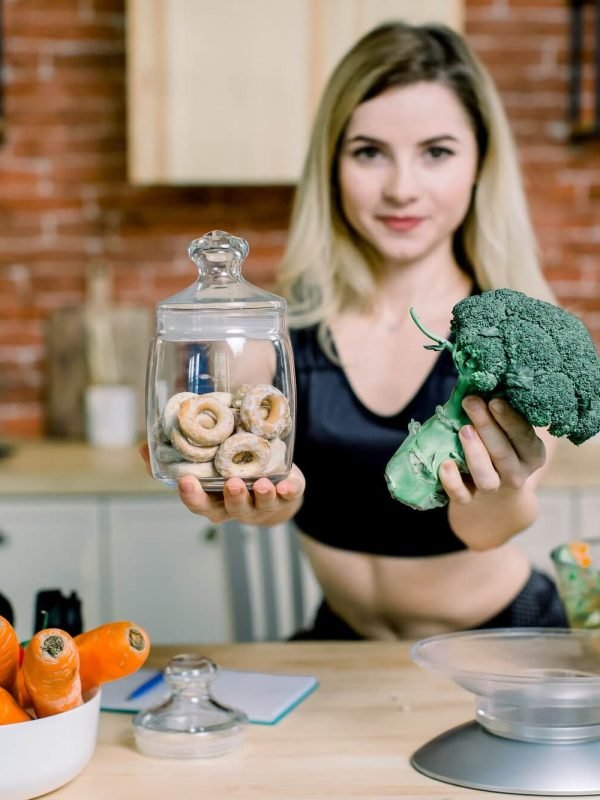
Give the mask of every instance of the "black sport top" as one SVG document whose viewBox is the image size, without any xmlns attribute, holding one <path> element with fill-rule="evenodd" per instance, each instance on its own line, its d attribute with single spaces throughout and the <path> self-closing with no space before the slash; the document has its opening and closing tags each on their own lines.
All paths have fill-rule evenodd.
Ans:
<svg viewBox="0 0 600 800">
<path fill-rule="evenodd" d="M 466 548 L 449 527 L 446 507 L 425 511 L 415 510 L 391 498 L 384 474 L 387 463 L 407 435 L 409 420 L 425 421 L 433 414 L 436 406 L 448 398 L 458 376 L 451 355 L 447 350 L 441 352 L 432 370 L 417 393 L 404 409 L 392 416 L 380 416 L 367 409 L 356 396 L 342 368 L 327 357 L 318 343 L 316 326 L 291 331 L 297 382 L 297 418 L 294 460 L 307 479 L 303 505 L 294 519 L 301 531 L 316 540 L 336 548 L 386 556 L 413 557 L 443 554 Z"/>
</svg>

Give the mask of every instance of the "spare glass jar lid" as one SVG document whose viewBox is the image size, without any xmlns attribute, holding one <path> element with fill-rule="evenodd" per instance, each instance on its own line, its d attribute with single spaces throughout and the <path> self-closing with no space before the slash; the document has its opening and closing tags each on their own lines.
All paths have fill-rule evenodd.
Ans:
<svg viewBox="0 0 600 800">
<path fill-rule="evenodd" d="M 136 745 L 143 754 L 154 757 L 177 758 L 209 758 L 223 755 L 241 747 L 248 719 L 245 713 L 219 703 L 211 694 L 211 684 L 217 673 L 217 666 L 208 658 L 192 654 L 180 654 L 171 659 L 164 672 L 164 677 L 171 691 L 167 700 L 155 707 L 141 711 L 135 716 L 133 722 Z"/>
</svg>

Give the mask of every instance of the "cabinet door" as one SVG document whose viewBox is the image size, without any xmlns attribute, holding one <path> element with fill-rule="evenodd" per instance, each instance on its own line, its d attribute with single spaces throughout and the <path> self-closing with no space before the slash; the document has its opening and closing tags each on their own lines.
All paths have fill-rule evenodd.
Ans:
<svg viewBox="0 0 600 800">
<path fill-rule="evenodd" d="M 31 637 L 34 625 L 36 593 L 44 589 L 59 589 L 65 594 L 76 591 L 82 602 L 83 626 L 90 628 L 101 622 L 100 594 L 101 590 L 101 567 L 98 504 L 93 500 L 66 499 L 54 500 L 29 499 L 25 501 L 3 500 L 0 504 L 0 591 L 11 601 L 15 614 L 15 624 L 20 640 Z"/>
<path fill-rule="evenodd" d="M 589 488 L 580 490 L 580 510 L 579 527 L 574 533 L 574 538 L 600 538 L 600 492 L 598 489 Z"/>
<path fill-rule="evenodd" d="M 533 525 L 513 540 L 529 557 L 533 565 L 553 576 L 554 570 L 550 556 L 551 550 L 561 544 L 578 537 L 578 497 L 576 492 L 559 489 L 540 489 L 539 494 L 539 516 Z"/>
<path fill-rule="evenodd" d="M 178 498 L 109 499 L 108 506 L 110 567 L 108 591 L 112 618 L 131 619 L 147 629 L 152 642 L 165 644 L 205 643 L 231 641 L 231 629 L 228 590 L 220 532 L 218 528 L 184 508 Z"/>
<path fill-rule="evenodd" d="M 463 0 L 258 0 L 128 0 L 128 47 L 129 166 L 132 183 L 268 184 L 296 182 L 299 177 L 317 101 L 335 63 L 360 36 L 380 22 L 395 18 L 416 22 L 437 20 L 461 28 Z"/>
</svg>

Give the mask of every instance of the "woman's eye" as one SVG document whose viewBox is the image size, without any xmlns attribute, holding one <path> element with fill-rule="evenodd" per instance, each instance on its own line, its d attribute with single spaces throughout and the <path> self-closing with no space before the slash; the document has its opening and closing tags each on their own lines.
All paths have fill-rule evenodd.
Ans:
<svg viewBox="0 0 600 800">
<path fill-rule="evenodd" d="M 430 146 L 426 151 L 426 155 L 433 160 L 442 160 L 454 154 L 448 147 L 439 146 Z"/>
<path fill-rule="evenodd" d="M 376 146 L 370 145 L 364 145 L 352 151 L 352 156 L 356 159 L 362 161 L 367 161 L 372 160 L 378 156 L 381 151 Z"/>
</svg>

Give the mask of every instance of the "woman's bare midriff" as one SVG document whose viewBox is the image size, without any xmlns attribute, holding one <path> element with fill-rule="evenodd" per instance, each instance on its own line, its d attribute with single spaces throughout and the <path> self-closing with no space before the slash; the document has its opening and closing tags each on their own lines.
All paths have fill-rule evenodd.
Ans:
<svg viewBox="0 0 600 800">
<path fill-rule="evenodd" d="M 302 544 L 330 607 L 358 633 L 368 639 L 414 639 L 478 626 L 493 617 L 510 603 L 526 583 L 530 573 L 530 565 L 527 556 L 510 543 L 488 551 L 461 551 L 449 554 L 419 558 L 405 558 L 378 556 L 329 547 L 307 536 L 302 536 Z"/>
</svg>

